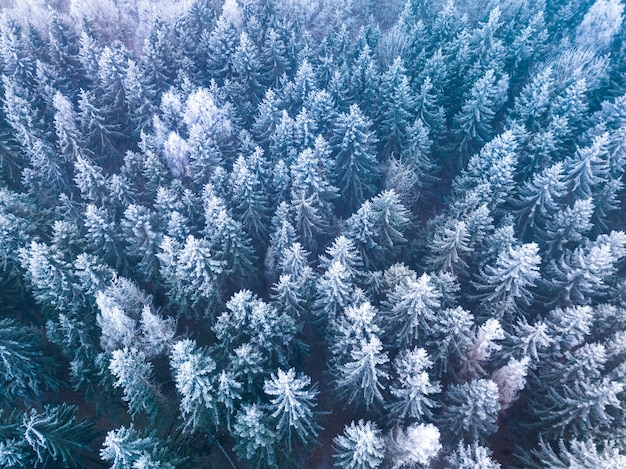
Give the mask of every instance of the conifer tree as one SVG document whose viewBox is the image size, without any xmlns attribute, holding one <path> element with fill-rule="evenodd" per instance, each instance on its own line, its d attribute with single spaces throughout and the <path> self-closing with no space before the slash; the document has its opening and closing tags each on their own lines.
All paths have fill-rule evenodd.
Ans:
<svg viewBox="0 0 626 469">
<path fill-rule="evenodd" d="M 114 386 L 122 389 L 124 393 L 123 398 L 128 404 L 130 414 L 133 418 L 139 413 L 145 413 L 155 422 L 159 409 L 159 403 L 164 399 L 154 382 L 152 365 L 147 361 L 144 353 L 134 347 L 128 348 L 114 350 L 109 366 L 109 369 L 116 379 Z"/>
<path fill-rule="evenodd" d="M 80 421 L 76 419 L 77 407 L 65 404 L 58 406 L 45 406 L 41 412 L 33 409 L 23 414 L 21 429 L 24 439 L 36 454 L 37 458 L 37 463 L 42 465 L 51 464 L 50 460 L 60 463 L 67 467 L 81 467 L 84 463 L 83 456 L 88 452 L 88 444 L 91 438 L 92 426 L 84 420 Z"/>
<path fill-rule="evenodd" d="M 390 392 L 397 400 L 388 406 L 390 413 L 398 419 L 418 420 L 432 415 L 430 409 L 436 405 L 435 401 L 427 396 L 441 392 L 441 386 L 436 382 L 431 382 L 427 371 L 433 365 L 424 349 L 417 348 L 403 352 L 394 362 L 395 378 L 390 387 Z"/>
<path fill-rule="evenodd" d="M 500 316 L 517 312 L 520 307 L 528 306 L 533 298 L 529 288 L 536 284 L 540 277 L 539 266 L 541 259 L 538 254 L 539 249 L 537 243 L 529 243 L 518 247 L 511 247 L 506 251 L 500 253 L 495 266 L 486 266 L 476 283 L 477 290 L 482 293 L 482 305 Z"/>
<path fill-rule="evenodd" d="M 351 105 L 349 113 L 341 113 L 337 119 L 330 143 L 334 149 L 335 164 L 333 169 L 334 185 L 343 189 L 341 197 L 342 203 L 345 207 L 344 211 L 349 214 L 354 210 L 367 198 L 373 194 L 375 184 L 378 178 L 378 172 L 375 151 L 376 138 L 371 130 L 371 122 L 367 119 L 356 105 Z"/>
<path fill-rule="evenodd" d="M 250 461 L 258 467 L 276 467 L 276 461 L 275 446 L 277 442 L 277 436 L 271 428 L 268 416 L 259 405 L 254 403 L 243 405 L 236 416 L 233 428 L 233 433 L 237 439 L 237 443 L 234 448 L 239 456 Z"/>
<path fill-rule="evenodd" d="M 117 429 L 108 432 L 104 441 L 103 447 L 100 451 L 100 455 L 103 460 L 110 462 L 112 469 L 126 469 L 136 467 L 156 467 L 166 469 L 172 469 L 175 467 L 167 460 L 176 459 L 171 457 L 170 453 L 155 436 L 142 434 L 131 425 L 127 428 L 123 426 Z"/>
<path fill-rule="evenodd" d="M 285 372 L 279 368 L 276 375 L 272 374 L 269 379 L 265 380 L 264 389 L 265 394 L 271 397 L 270 404 L 271 416 L 276 422 L 276 433 L 279 438 L 287 440 L 287 449 L 291 450 L 293 441 L 292 434 L 297 435 L 300 441 L 305 444 L 315 439 L 321 427 L 315 422 L 316 417 L 313 410 L 316 404 L 317 386 L 310 387 L 310 378 L 305 375 L 296 375 L 296 371 L 292 368 Z"/>
<path fill-rule="evenodd" d="M 383 462 L 385 451 L 385 444 L 380 430 L 374 422 L 361 420 L 359 422 L 346 425 L 342 434 L 335 437 L 334 441 L 335 447 L 335 466 L 344 469 L 373 469 L 381 466 Z"/>
<path fill-rule="evenodd" d="M 379 338 L 374 335 L 368 339 L 363 339 L 350 350 L 350 358 L 339 370 L 339 375 L 336 381 L 338 392 L 347 399 L 348 403 L 363 406 L 367 409 L 379 407 L 384 401 L 382 392 L 385 388 L 385 382 L 388 377 L 386 366 L 389 360 L 386 352 L 384 352 Z"/>
<path fill-rule="evenodd" d="M 176 387 L 182 398 L 180 406 L 185 422 L 185 427 L 192 432 L 200 428 L 217 427 L 219 423 L 219 417 L 217 411 L 217 402 L 212 373 L 216 369 L 216 364 L 204 350 L 198 349 L 196 344 L 188 338 L 177 342 L 172 346 L 170 365 L 173 370 Z"/>
<path fill-rule="evenodd" d="M 471 442 L 485 441 L 486 437 L 493 433 L 497 430 L 496 420 L 500 409 L 498 387 L 494 382 L 486 379 L 481 379 L 450 386 L 445 395 L 443 411 L 440 417 L 441 425 L 447 429 L 453 437 Z"/>
</svg>

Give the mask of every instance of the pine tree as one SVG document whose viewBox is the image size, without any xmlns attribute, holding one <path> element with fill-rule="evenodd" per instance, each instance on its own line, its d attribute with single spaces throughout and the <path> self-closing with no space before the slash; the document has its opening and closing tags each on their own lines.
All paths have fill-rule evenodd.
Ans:
<svg viewBox="0 0 626 469">
<path fill-rule="evenodd" d="M 28 412 L 24 413 L 21 428 L 24 440 L 28 443 L 37 456 L 37 462 L 42 465 L 53 464 L 51 460 L 60 463 L 65 467 L 84 467 L 83 455 L 88 454 L 88 444 L 91 439 L 92 426 L 84 420 L 76 421 L 77 407 L 64 404 L 58 406 L 44 406 L 42 413 L 32 409 Z"/>
<path fill-rule="evenodd" d="M 263 245 L 268 233 L 268 224 L 269 202 L 257 174 L 249 166 L 247 161 L 240 155 L 233 166 L 233 171 L 231 175 L 232 199 L 241 215 L 241 222 L 259 245 Z"/>
<path fill-rule="evenodd" d="M 139 431 L 131 424 L 129 428 L 123 426 L 117 429 L 108 432 L 104 441 L 103 447 L 100 451 L 100 457 L 111 464 L 111 469 L 126 469 L 146 467 L 156 467 L 164 469 L 173 469 L 174 467 L 168 460 L 174 460 L 177 458 L 172 458 L 168 451 L 157 438 L 151 435 L 146 435 Z"/>
<path fill-rule="evenodd" d="M 350 359 L 340 367 L 337 380 L 335 384 L 340 394 L 347 399 L 349 404 L 364 405 L 367 410 L 380 406 L 384 401 L 382 392 L 385 388 L 385 382 L 388 377 L 386 366 L 389 360 L 386 352 L 384 352 L 379 338 L 374 335 L 368 340 L 363 339 L 350 350 Z"/>
<path fill-rule="evenodd" d="M 429 467 L 433 462 L 442 448 L 440 441 L 440 432 L 433 424 L 414 424 L 407 428 L 405 433 L 400 427 L 392 437 L 392 441 L 388 443 L 389 451 L 391 455 L 392 468 L 396 469 L 404 467 L 417 467 L 415 466 Z"/>
<path fill-rule="evenodd" d="M 237 438 L 237 443 L 234 448 L 238 455 L 244 459 L 251 461 L 257 467 L 277 467 L 275 449 L 276 442 L 277 437 L 270 425 L 268 416 L 258 404 L 244 404 L 236 415 L 233 427 L 233 435 Z"/>
<path fill-rule="evenodd" d="M 289 353 L 293 345 L 293 339 L 296 332 L 296 325 L 294 319 L 284 313 L 279 314 L 273 305 L 269 305 L 247 290 L 243 290 L 234 294 L 226 304 L 227 311 L 219 315 L 213 329 L 218 341 L 217 350 L 225 357 L 239 346 L 249 343 L 270 358 L 273 364 L 287 364 Z"/>
<path fill-rule="evenodd" d="M 455 124 L 454 131 L 458 144 L 459 150 L 464 153 L 474 150 L 479 146 L 488 141 L 491 136 L 491 127 L 492 121 L 495 115 L 495 101 L 497 92 L 495 71 L 490 69 L 486 71 L 483 77 L 479 78 L 473 85 L 460 112 L 456 115 L 454 120 Z"/>
<path fill-rule="evenodd" d="M 383 144 L 386 155 L 403 153 L 407 145 L 408 129 L 414 118 L 412 111 L 415 107 L 413 95 L 402 59 L 398 56 L 383 75 L 381 81 L 381 94 L 378 123 L 380 139 Z"/>
<path fill-rule="evenodd" d="M 449 387 L 444 397 L 444 407 L 440 417 L 441 425 L 455 438 L 471 442 L 482 441 L 497 430 L 496 420 L 500 409 L 498 387 L 494 382 L 486 379 L 480 379 Z"/>
<path fill-rule="evenodd" d="M 380 430 L 374 422 L 361 420 L 357 423 L 353 422 L 351 424 L 344 427 L 344 432 L 334 438 L 335 453 L 334 457 L 336 458 L 335 466 L 344 469 L 373 469 L 381 466 L 383 462 L 385 451 L 385 444 Z"/>
<path fill-rule="evenodd" d="M 601 449 L 592 439 L 581 440 L 573 439 L 567 443 L 563 440 L 559 440 L 558 445 L 558 450 L 549 442 L 545 440 L 540 436 L 538 448 L 531 450 L 530 454 L 524 455 L 522 462 L 526 467 L 533 468 L 545 467 L 547 464 L 556 469 L 562 469 L 574 467 L 596 467 L 617 468 L 626 463 L 626 458 L 616 446 L 615 442 L 611 441 L 606 441 Z"/>
<path fill-rule="evenodd" d="M 399 283 L 389 293 L 384 305 L 388 312 L 387 316 L 390 323 L 390 334 L 395 334 L 401 348 L 410 347 L 429 330 L 441 306 L 441 292 L 436 289 L 427 273 L 418 278 L 414 275 L 409 276 Z"/>
<path fill-rule="evenodd" d="M 128 404 L 130 414 L 133 418 L 139 413 L 146 413 L 154 423 L 158 415 L 159 405 L 164 399 L 154 381 L 152 364 L 148 362 L 143 352 L 134 347 L 128 348 L 114 350 L 109 365 L 109 369 L 116 379 L 114 386 L 123 389 L 124 394 L 123 398 Z"/>
<path fill-rule="evenodd" d="M 242 32 L 239 37 L 239 42 L 233 54 L 232 60 L 235 76 L 234 80 L 242 85 L 245 97 L 251 104 L 256 105 L 261 100 L 264 90 L 262 85 L 261 64 L 258 51 L 253 43 L 245 32 Z"/>
<path fill-rule="evenodd" d="M 579 198 L 587 198 L 593 196 L 596 192 L 599 185 L 606 181 L 609 173 L 607 146 L 609 136 L 607 132 L 595 138 L 591 146 L 582 148 L 578 148 L 574 156 L 567 159 L 565 163 L 566 183 L 567 181 L 569 191 Z"/>
<path fill-rule="evenodd" d="M 365 202 L 354 215 L 347 220 L 348 236 L 355 242 L 367 266 L 378 266 L 394 259 L 407 242 L 404 233 L 409 224 L 409 212 L 402 204 L 397 194 L 392 189 L 381 193 L 372 199 Z"/>
<path fill-rule="evenodd" d="M 430 409 L 436 406 L 435 402 L 429 395 L 440 393 L 441 389 L 439 383 L 430 381 L 427 371 L 433 365 L 424 349 L 416 348 L 401 353 L 394 362 L 395 377 L 390 386 L 390 391 L 396 400 L 388 405 L 390 414 L 400 420 L 419 420 L 425 417 L 429 418 L 432 414 Z"/>
<path fill-rule="evenodd" d="M 332 322 L 348 304 L 354 288 L 351 282 L 350 275 L 344 264 L 336 259 L 327 269 L 319 279 L 316 286 L 317 290 L 315 305 L 317 315 L 327 324 Z"/>
<path fill-rule="evenodd" d="M 29 398 L 38 396 L 46 389 L 58 387 L 58 383 L 54 377 L 55 367 L 52 357 L 47 357 L 39 344 L 39 337 L 33 332 L 12 319 L 6 318 L 0 321 L 0 378 L 3 384 L 0 393 L 4 400 L 10 401 L 16 398 Z"/>
<path fill-rule="evenodd" d="M 457 221 L 450 227 L 444 226 L 441 231 L 436 232 L 433 240 L 429 247 L 430 251 L 426 261 L 430 268 L 458 275 L 467 273 L 468 265 L 464 258 L 474 251 L 469 244 L 469 234 L 467 230 L 467 224 L 463 221 Z"/>
<path fill-rule="evenodd" d="M 303 445 L 314 440 L 321 428 L 315 421 L 316 417 L 313 409 L 316 404 L 316 398 L 318 393 L 316 385 L 310 387 L 311 379 L 305 375 L 296 375 L 296 371 L 292 368 L 285 372 L 279 368 L 276 375 L 272 374 L 270 378 L 265 380 L 264 389 L 265 394 L 271 397 L 270 404 L 271 417 L 276 420 L 276 436 L 287 441 L 287 447 L 291 452 L 292 446 L 292 433 L 296 433 Z"/>
<path fill-rule="evenodd" d="M 199 349 L 193 340 L 186 339 L 177 342 L 173 345 L 170 358 L 170 365 L 173 371 L 177 391 L 182 397 L 180 406 L 185 422 L 185 428 L 192 431 L 209 427 L 217 427 L 219 423 L 219 416 L 217 411 L 216 392 L 213 381 L 214 381 L 212 374 L 217 366 L 205 350 Z"/>
<path fill-rule="evenodd" d="M 519 198 L 516 202 L 519 208 L 516 214 L 520 228 L 522 233 L 525 233 L 529 228 L 534 231 L 535 227 L 540 227 L 546 222 L 556 215 L 559 208 L 558 200 L 565 196 L 566 192 L 566 184 L 563 173 L 563 164 L 559 162 L 534 175 L 531 181 L 527 181 L 519 190 Z"/>
<path fill-rule="evenodd" d="M 270 27 L 266 33 L 264 43 L 260 55 L 263 76 L 262 74 L 264 84 L 270 87 L 277 87 L 282 76 L 290 72 L 291 66 L 287 51 L 286 45 L 282 37 L 275 29 Z"/>
<path fill-rule="evenodd" d="M 539 248 L 536 243 L 528 243 L 518 247 L 510 247 L 507 251 L 499 253 L 495 266 L 488 265 L 481 273 L 479 279 L 475 284 L 482 298 L 481 303 L 484 307 L 500 316 L 517 312 L 521 307 L 530 305 L 532 298 L 532 294 L 529 288 L 533 287 L 540 278 L 539 267 L 541 259 L 538 254 Z"/>
<path fill-rule="evenodd" d="M 491 458 L 491 450 L 474 442 L 468 446 L 460 442 L 457 448 L 451 455 L 446 458 L 447 464 L 446 468 L 453 469 L 475 469 L 479 468 L 484 469 L 501 469 L 501 465 Z"/>
<path fill-rule="evenodd" d="M 375 151 L 376 138 L 371 130 L 371 122 L 367 119 L 356 105 L 351 105 L 349 113 L 343 113 L 338 116 L 330 143 L 333 149 L 335 164 L 332 174 L 334 175 L 334 185 L 342 188 L 341 202 L 344 208 L 341 212 L 350 213 L 358 207 L 367 198 L 373 194 L 375 184 L 378 178 L 378 172 Z"/>
</svg>

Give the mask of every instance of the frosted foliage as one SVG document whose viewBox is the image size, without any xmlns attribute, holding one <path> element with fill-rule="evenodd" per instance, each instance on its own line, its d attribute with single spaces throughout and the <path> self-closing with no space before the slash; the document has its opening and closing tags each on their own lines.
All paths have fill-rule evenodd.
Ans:
<svg viewBox="0 0 626 469">
<path fill-rule="evenodd" d="M 446 394 L 447 403 L 443 405 L 442 422 L 454 436 L 463 438 L 469 441 L 474 440 L 483 440 L 490 434 L 494 433 L 498 428 L 496 422 L 500 408 L 498 387 L 493 381 L 485 379 L 479 379 L 457 385 L 451 385 Z"/>
<path fill-rule="evenodd" d="M 110 298 L 103 292 L 98 292 L 96 296 L 96 303 L 100 311 L 96 319 L 102 331 L 101 340 L 101 345 L 104 350 L 109 353 L 117 349 L 131 345 L 136 337 L 137 329 L 137 324 L 135 320 L 127 316 L 117 303 Z"/>
<path fill-rule="evenodd" d="M 336 458 L 335 466 L 344 469 L 374 469 L 380 467 L 383 461 L 385 449 L 384 442 L 381 435 L 380 429 L 372 422 L 360 420 L 356 425 L 354 422 L 344 428 L 344 432 L 334 439 Z"/>
<path fill-rule="evenodd" d="M 285 372 L 279 369 L 276 375 L 272 375 L 264 384 L 264 392 L 271 397 L 272 418 L 277 419 L 276 428 L 279 434 L 287 437 L 288 446 L 291 447 L 291 431 L 295 431 L 304 444 L 317 436 L 317 427 L 314 422 L 313 409 L 317 392 L 310 388 L 310 378 L 305 375 L 297 375 L 293 368 Z"/>
<path fill-rule="evenodd" d="M 601 53 L 607 50 L 611 45 L 614 38 L 619 32 L 622 26 L 624 6 L 621 0 L 597 0 L 591 7 L 576 30 L 576 43 L 582 47 L 586 47 Z"/>
<path fill-rule="evenodd" d="M 496 342 L 505 339 L 504 331 L 499 321 L 495 319 L 489 319 L 480 327 L 472 344 L 468 347 L 467 354 L 467 358 L 471 361 L 482 362 L 489 359 L 492 353 L 501 349 L 501 345 Z"/>
<path fill-rule="evenodd" d="M 511 358 L 507 365 L 493 372 L 490 379 L 498 385 L 499 393 L 499 400 L 502 411 L 510 407 L 512 403 L 516 401 L 518 397 L 518 393 L 525 387 L 528 368 L 530 361 L 530 357 L 525 357 L 520 360 Z"/>
<path fill-rule="evenodd" d="M 387 352 L 382 352 L 383 348 L 379 338 L 373 334 L 368 340 L 364 339 L 350 351 L 351 360 L 340 368 L 340 377 L 337 381 L 337 385 L 343 395 L 347 397 L 350 404 L 354 402 L 363 403 L 368 410 L 373 404 L 383 402 L 384 398 L 381 392 L 384 386 L 380 381 L 388 379 L 388 374 L 383 368 L 388 362 Z"/>
<path fill-rule="evenodd" d="M 430 424 L 411 425 L 405 432 L 401 428 L 395 436 L 391 445 L 390 452 L 392 455 L 393 469 L 421 467 L 430 467 L 430 464 L 442 448 L 440 441 L 440 432 L 434 425 Z"/>
<path fill-rule="evenodd" d="M 142 343 L 144 349 L 148 355 L 155 355 L 164 352 L 167 348 L 169 343 L 174 337 L 176 330 L 176 323 L 173 318 L 164 318 L 153 312 L 149 306 L 145 305 L 142 311 L 141 321 Z"/>
<path fill-rule="evenodd" d="M 448 464 L 447 464 L 446 468 L 451 469 L 501 469 L 501 465 L 491 458 L 491 450 L 476 443 L 467 446 L 462 443 L 460 443 L 456 451 L 446 459 Z"/>
<path fill-rule="evenodd" d="M 427 372 L 433 365 L 425 350 L 419 347 L 401 354 L 394 362 L 397 376 L 397 380 L 391 386 L 391 394 L 399 400 L 389 409 L 400 417 L 419 418 L 425 415 L 430 416 L 429 408 L 435 405 L 434 401 L 426 396 L 440 392 L 442 387 L 437 383 L 432 383 Z"/>
<path fill-rule="evenodd" d="M 235 27 L 240 28 L 243 22 L 243 17 L 241 9 L 239 4 L 237 0 L 225 0 L 222 11 L 222 17 L 234 25 Z"/>
<path fill-rule="evenodd" d="M 100 452 L 100 457 L 105 461 L 109 461 L 111 469 L 126 469 L 135 468 L 135 463 L 143 457 L 154 451 L 156 444 L 154 438 L 148 437 L 144 437 L 131 425 L 128 429 L 123 426 L 118 429 L 109 431 L 107 434 Z"/>
<path fill-rule="evenodd" d="M 224 134 L 229 134 L 231 130 L 231 125 L 224 110 L 218 107 L 212 94 L 204 88 L 200 88 L 189 96 L 185 104 L 185 109 L 183 115 L 183 121 L 190 129 L 194 126 L 198 126 L 206 131 L 211 131 Z"/>
<path fill-rule="evenodd" d="M 177 122 L 181 115 L 183 111 L 183 106 L 179 95 L 173 91 L 169 90 L 163 94 L 161 100 L 161 104 L 160 109 L 162 113 L 164 119 L 173 123 Z"/>
<path fill-rule="evenodd" d="M 186 339 L 176 343 L 172 348 L 171 357 L 171 364 L 174 374 L 176 389 L 182 397 L 180 407 L 184 416 L 187 420 L 185 425 L 194 429 L 202 424 L 206 424 L 207 414 L 214 410 L 215 402 L 214 395 L 215 391 L 212 382 L 212 374 L 216 366 L 214 361 L 202 351 L 197 349 L 195 342 Z"/>
<path fill-rule="evenodd" d="M 167 163 L 173 174 L 179 177 L 187 175 L 187 166 L 189 162 L 189 158 L 190 148 L 186 141 L 175 132 L 171 132 L 164 144 L 164 152 Z"/>
</svg>

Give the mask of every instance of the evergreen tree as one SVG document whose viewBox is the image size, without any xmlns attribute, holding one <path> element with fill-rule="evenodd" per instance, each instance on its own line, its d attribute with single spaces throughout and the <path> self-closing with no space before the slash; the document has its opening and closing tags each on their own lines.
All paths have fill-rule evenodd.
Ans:
<svg viewBox="0 0 626 469">
<path fill-rule="evenodd" d="M 336 385 L 340 395 L 344 396 L 350 404 L 364 405 L 366 409 L 375 408 L 381 405 L 384 401 L 382 392 L 385 388 L 385 382 L 388 377 L 386 366 L 389 360 L 386 352 L 383 351 L 380 339 L 374 335 L 369 340 L 363 339 L 350 350 L 350 359 L 339 370 L 339 375 L 336 381 Z"/>
<path fill-rule="evenodd" d="M 264 389 L 265 394 L 272 397 L 270 407 L 272 419 L 276 419 L 276 433 L 279 438 L 286 439 L 288 450 L 292 449 L 292 432 L 298 436 L 301 442 L 305 444 L 315 439 L 321 427 L 316 423 L 313 409 L 316 403 L 317 389 L 316 385 L 310 388 L 310 378 L 305 375 L 296 376 L 295 370 L 292 368 L 286 372 L 279 369 L 276 375 L 272 375 L 269 379 L 265 380 Z"/>
<path fill-rule="evenodd" d="M 537 243 L 531 243 L 516 247 L 510 247 L 507 251 L 499 253 L 495 266 L 486 266 L 481 273 L 478 281 L 475 285 L 482 297 L 482 306 L 500 316 L 517 312 L 520 307 L 527 306 L 532 302 L 532 294 L 529 289 L 540 279 L 539 266 L 541 259 L 538 253 L 539 249 Z"/>
<path fill-rule="evenodd" d="M 123 389 L 124 394 L 123 398 L 128 404 L 130 414 L 133 418 L 139 413 L 146 413 L 154 422 L 156 420 L 160 402 L 164 399 L 154 382 L 153 367 L 146 359 L 146 355 L 135 347 L 120 349 L 114 351 L 109 365 L 109 369 L 116 379 L 114 386 Z"/>
<path fill-rule="evenodd" d="M 379 429 L 374 422 L 361 420 L 357 423 L 353 422 L 351 424 L 344 427 L 344 432 L 340 435 L 336 436 L 334 440 L 336 461 L 334 466 L 344 469 L 368 469 L 380 467 L 382 465 L 385 452 L 385 444 Z"/>
<path fill-rule="evenodd" d="M 497 95 L 496 78 L 494 70 L 486 70 L 486 72 L 483 77 L 479 78 L 473 85 L 460 112 L 456 115 L 454 120 L 455 124 L 454 128 L 459 150 L 464 153 L 474 150 L 479 146 L 488 141 L 491 136 L 491 127 L 492 121 L 495 115 L 495 100 Z"/>
<path fill-rule="evenodd" d="M 32 408 L 30 412 L 24 413 L 21 426 L 24 440 L 28 443 L 37 456 L 37 463 L 42 465 L 53 464 L 51 460 L 62 464 L 66 467 L 83 467 L 84 461 L 82 456 L 88 452 L 88 444 L 91 438 L 92 426 L 84 420 L 80 421 L 76 420 L 77 407 L 65 404 L 58 406 L 45 406 L 41 413 Z"/>
<path fill-rule="evenodd" d="M 131 424 L 129 428 L 123 426 L 117 429 L 109 431 L 106 436 L 100 454 L 101 458 L 111 464 L 111 469 L 126 469 L 148 467 L 156 467 L 166 469 L 173 469 L 174 466 L 168 460 L 174 459 L 168 453 L 168 451 L 157 438 L 151 435 L 144 435 Z"/>
<path fill-rule="evenodd" d="M 399 428 L 393 437 L 391 444 L 388 444 L 393 468 L 412 467 L 420 466 L 425 467 L 430 466 L 437 455 L 442 448 L 440 441 L 440 432 L 433 424 L 416 424 L 407 428 L 406 432 Z"/>
<path fill-rule="evenodd" d="M 391 328 L 397 335 L 400 347 L 408 347 L 416 343 L 417 339 L 429 330 L 430 325 L 435 319 L 436 314 L 441 305 L 441 294 L 432 283 L 429 274 L 424 274 L 418 278 L 413 274 L 399 282 L 389 294 L 384 307 L 389 311 L 388 316 Z"/>
<path fill-rule="evenodd" d="M 202 428 L 217 427 L 219 423 L 219 417 L 217 411 L 217 402 L 212 373 L 216 369 L 216 364 L 204 350 L 198 349 L 195 343 L 188 339 L 176 342 L 171 349 L 170 365 L 173 370 L 176 387 L 182 398 L 180 406 L 185 422 L 185 427 L 192 431 Z"/>
<path fill-rule="evenodd" d="M 433 365 L 424 349 L 417 348 L 403 352 L 394 362 L 395 378 L 390 387 L 390 392 L 397 400 L 388 406 L 391 415 L 399 419 L 419 420 L 424 417 L 432 416 L 430 409 L 436 405 L 434 400 L 427 396 L 441 392 L 441 387 L 437 382 L 431 383 L 427 371 Z"/>
<path fill-rule="evenodd" d="M 0 321 L 0 378 L 3 384 L 0 393 L 3 399 L 7 401 L 17 398 L 28 398 L 37 397 L 46 389 L 58 387 L 58 383 L 54 377 L 55 367 L 51 357 L 46 356 L 38 343 L 39 339 L 34 332 L 21 325 L 12 319 L 6 318 Z"/>
<path fill-rule="evenodd" d="M 440 418 L 441 424 L 454 438 L 461 439 L 471 442 L 482 441 L 497 430 L 496 420 L 500 409 L 498 387 L 494 382 L 486 379 L 477 380 L 450 386 L 444 398 L 444 406 Z"/>
<path fill-rule="evenodd" d="M 234 448 L 238 455 L 244 459 L 249 460 L 258 467 L 276 467 L 276 456 L 274 447 L 276 444 L 276 435 L 271 428 L 268 417 L 258 404 L 244 404 L 235 417 L 235 422 L 233 428 L 233 434 L 237 439 L 237 443 Z"/>
<path fill-rule="evenodd" d="M 377 196 L 365 202 L 354 215 L 347 220 L 348 235 L 356 244 L 367 266 L 377 266 L 393 259 L 407 243 L 404 232 L 409 223 L 409 212 L 401 203 L 398 196 L 394 190 L 382 192 Z"/>
<path fill-rule="evenodd" d="M 460 442 L 457 448 L 446 460 L 448 465 L 446 467 L 450 469 L 456 468 L 461 469 L 473 469 L 477 468 L 486 469 L 500 469 L 502 466 L 491 458 L 491 451 L 486 447 L 482 446 L 477 443 L 473 443 L 467 446 Z"/>
<path fill-rule="evenodd" d="M 332 174 L 334 175 L 334 185 L 342 188 L 341 201 L 344 213 L 350 213 L 358 207 L 363 201 L 374 193 L 374 185 L 378 178 L 378 171 L 374 146 L 377 142 L 371 130 L 371 122 L 367 119 L 356 105 L 351 105 L 349 113 L 343 113 L 338 116 L 330 143 L 333 148 L 335 163 Z"/>
</svg>

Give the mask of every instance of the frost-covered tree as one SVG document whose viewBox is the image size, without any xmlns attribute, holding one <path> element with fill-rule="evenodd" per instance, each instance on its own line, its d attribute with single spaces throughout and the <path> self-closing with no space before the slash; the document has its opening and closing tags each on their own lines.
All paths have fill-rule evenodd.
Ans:
<svg viewBox="0 0 626 469">
<path fill-rule="evenodd" d="M 433 424 L 416 424 L 408 427 L 406 431 L 399 428 L 393 435 L 390 442 L 387 444 L 390 455 L 391 468 L 416 467 L 429 467 L 437 456 L 442 447 L 439 430 Z"/>
<path fill-rule="evenodd" d="M 276 375 L 272 374 L 269 379 L 265 380 L 264 389 L 265 394 L 271 397 L 270 406 L 271 416 L 276 422 L 276 433 L 279 438 L 286 440 L 288 449 L 292 449 L 292 434 L 297 435 L 301 442 L 305 444 L 315 439 L 321 427 L 317 424 L 314 409 L 318 392 L 316 386 L 310 386 L 311 380 L 307 375 L 297 375 L 296 371 L 292 368 L 285 372 L 279 368 Z"/>
<path fill-rule="evenodd" d="M 402 204 L 397 194 L 392 189 L 381 193 L 375 197 L 364 202 L 355 214 L 347 220 L 348 236 L 353 240 L 360 252 L 367 266 L 379 266 L 382 260 L 392 260 L 407 243 L 404 232 L 409 224 L 409 212 Z"/>
<path fill-rule="evenodd" d="M 388 310 L 389 330 L 397 339 L 400 347 L 408 347 L 412 345 L 428 331 L 441 305 L 441 293 L 432 282 L 431 276 L 425 273 L 418 278 L 413 274 L 399 282 L 393 290 L 389 292 L 384 308 Z"/>
<path fill-rule="evenodd" d="M 495 382 L 485 379 L 479 379 L 449 387 L 444 397 L 444 404 L 440 419 L 441 425 L 456 439 L 460 439 L 471 442 L 476 441 L 485 441 L 488 436 L 497 430 L 497 419 L 500 409 L 498 387 Z"/>
<path fill-rule="evenodd" d="M 54 377 L 55 367 L 52 358 L 45 355 L 39 343 L 40 339 L 35 333 L 12 319 L 0 319 L 0 378 L 3 384 L 0 393 L 4 401 L 18 397 L 23 398 L 34 397 L 42 393 L 45 389 L 57 387 L 58 383 Z"/>
<path fill-rule="evenodd" d="M 80 467 L 85 464 L 84 457 L 88 452 L 88 444 L 91 438 L 92 426 L 84 420 L 76 421 L 77 407 L 65 404 L 57 406 L 45 406 L 41 412 L 33 409 L 23 414 L 20 431 L 24 440 L 36 454 L 37 460 L 35 464 L 39 465 L 54 464 L 61 464 L 66 467 Z"/>
<path fill-rule="evenodd" d="M 500 317 L 507 314 L 515 313 L 531 303 L 533 297 L 530 289 L 536 284 L 540 277 L 539 267 L 541 260 L 539 254 L 539 246 L 535 243 L 528 243 L 518 247 L 512 246 L 506 251 L 499 253 L 496 263 L 485 267 L 475 284 L 481 298 L 482 306 Z"/>
<path fill-rule="evenodd" d="M 333 156 L 335 163 L 332 170 L 334 186 L 342 188 L 340 199 L 345 208 L 344 213 L 350 213 L 359 207 L 361 203 L 375 192 L 374 185 L 378 178 L 377 160 L 375 151 L 376 139 L 371 129 L 371 121 L 367 119 L 356 105 L 351 105 L 349 113 L 341 113 L 337 119 L 330 142 L 335 151 Z"/>
<path fill-rule="evenodd" d="M 109 369 L 115 378 L 114 386 L 122 389 L 124 394 L 123 398 L 128 404 L 130 414 L 133 418 L 139 413 L 145 413 L 154 421 L 156 421 L 159 405 L 164 399 L 155 382 L 152 363 L 148 362 L 144 353 L 136 348 L 126 348 L 114 350 L 109 365 Z"/>
<path fill-rule="evenodd" d="M 469 445 L 459 443 L 458 447 L 451 455 L 446 458 L 447 465 L 446 467 L 450 469 L 475 469 L 479 468 L 484 469 L 500 469 L 501 465 L 492 459 L 489 448 L 482 446 L 477 443 L 473 443 Z"/>
<path fill-rule="evenodd" d="M 434 394 L 438 394 L 441 390 L 439 383 L 431 381 L 427 371 L 433 365 L 424 349 L 418 348 L 408 350 L 397 357 L 394 362 L 394 378 L 389 390 L 396 400 L 388 405 L 389 412 L 395 417 L 401 419 L 418 420 L 432 415 L 431 410 L 436 404 L 433 398 L 429 397 Z"/>
<path fill-rule="evenodd" d="M 156 467 L 166 469 L 171 469 L 174 467 L 169 461 L 174 460 L 166 447 L 154 436 L 150 435 L 146 435 L 139 431 L 137 431 L 132 424 L 127 428 L 123 426 L 117 429 L 109 431 L 106 436 L 100 454 L 101 458 L 105 461 L 109 462 L 111 469 L 149 468 Z"/>
<path fill-rule="evenodd" d="M 349 404 L 355 404 L 369 409 L 379 407 L 384 401 L 382 392 L 386 387 L 386 381 L 388 377 L 386 366 L 389 360 L 387 354 L 383 349 L 380 339 L 374 335 L 369 340 L 363 339 L 350 350 L 350 358 L 339 370 L 336 386 L 340 394 L 346 398 Z"/>
<path fill-rule="evenodd" d="M 172 369 L 177 390 L 182 397 L 180 405 L 186 428 L 193 431 L 199 428 L 217 427 L 219 423 L 213 373 L 217 366 L 205 350 L 199 349 L 192 340 L 186 339 L 176 342 L 172 347 L 170 358 L 170 365 Z"/>
<path fill-rule="evenodd" d="M 343 433 L 335 437 L 334 441 L 335 451 L 335 466 L 344 469 L 371 469 L 379 467 L 382 465 L 385 453 L 385 443 L 380 429 L 373 422 L 361 420 L 356 423 L 354 422 L 345 426 Z"/>
<path fill-rule="evenodd" d="M 243 458 L 250 461 L 258 467 L 276 467 L 276 459 L 275 446 L 277 442 L 277 437 L 271 427 L 268 416 L 258 404 L 244 404 L 235 417 L 235 422 L 233 426 L 233 434 L 237 439 L 237 443 L 234 448 L 238 455 Z"/>
</svg>

